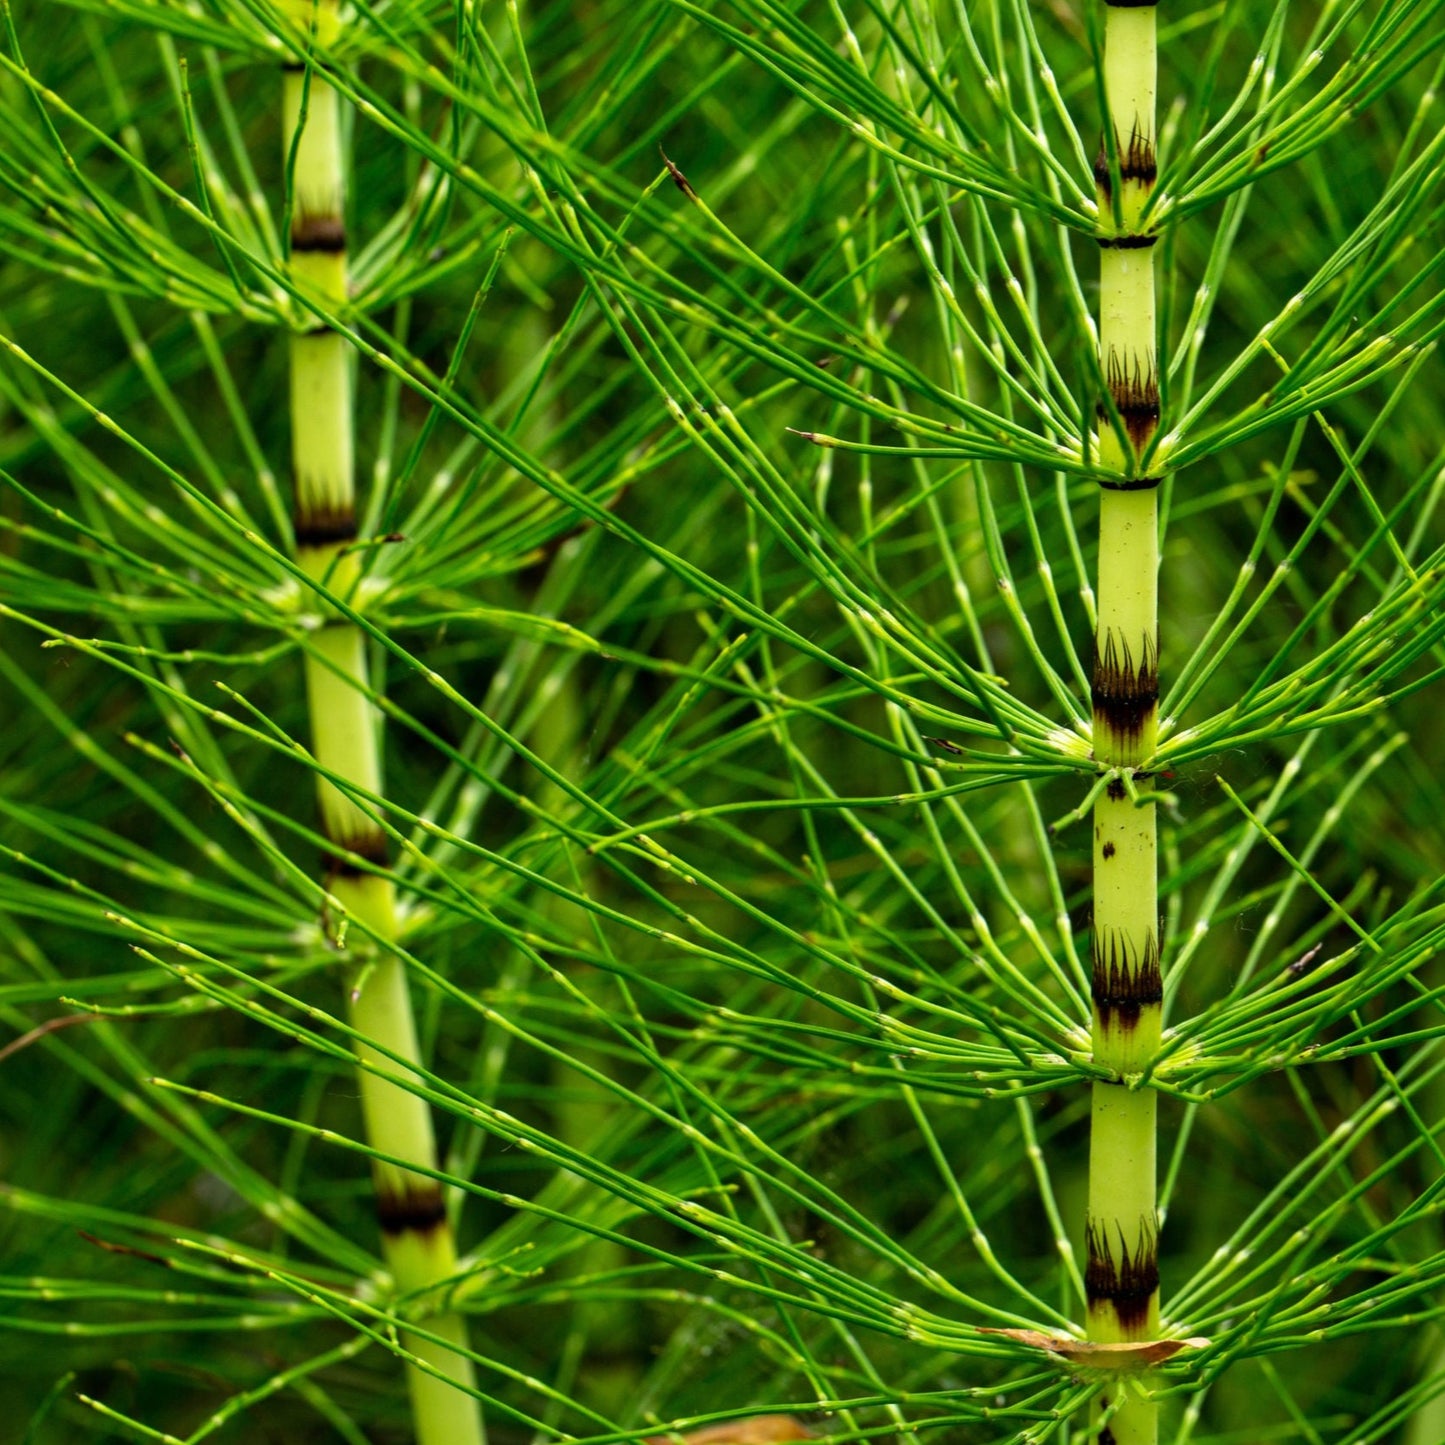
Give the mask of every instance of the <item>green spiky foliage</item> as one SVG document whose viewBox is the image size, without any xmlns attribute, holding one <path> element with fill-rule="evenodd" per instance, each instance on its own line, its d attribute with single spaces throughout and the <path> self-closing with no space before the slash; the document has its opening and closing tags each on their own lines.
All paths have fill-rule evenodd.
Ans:
<svg viewBox="0 0 1445 1445">
<path fill-rule="evenodd" d="M 6 1413 L 22 1440 L 428 1440 L 627 1442 L 714 1426 L 737 1445 L 787 1440 L 1436 1443 L 1440 1435 L 1442 786 L 1439 357 L 1445 5 L 1436 0 L 1177 5 L 656 0 L 516 3 L 32 0 L 4 10 L 0 200 L 0 847 L 0 1134 Z"/>
</svg>

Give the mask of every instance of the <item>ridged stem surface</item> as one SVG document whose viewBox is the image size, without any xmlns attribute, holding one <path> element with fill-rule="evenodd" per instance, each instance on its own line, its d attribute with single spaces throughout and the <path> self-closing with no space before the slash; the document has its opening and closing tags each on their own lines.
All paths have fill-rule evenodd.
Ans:
<svg viewBox="0 0 1445 1445">
<path fill-rule="evenodd" d="M 1118 479 L 1101 487 L 1098 613 L 1092 689 L 1095 757 L 1102 765 L 1129 773 L 1147 791 L 1140 769 L 1154 753 L 1157 728 L 1158 666 L 1158 478 L 1139 462 L 1159 423 L 1159 402 L 1155 334 L 1154 236 L 1143 213 L 1155 183 L 1156 10 L 1152 4 L 1107 3 L 1104 64 L 1109 113 L 1096 173 L 1100 211 L 1100 360 L 1111 400 L 1099 409 L 1100 460 Z M 1093 1041 L 1095 1058 L 1119 1079 L 1093 1086 L 1087 1226 L 1088 1335 L 1093 1341 L 1114 1343 L 1154 1338 L 1159 1328 L 1156 1186 L 1156 1093 L 1126 1082 L 1146 1068 L 1160 1041 L 1162 994 L 1158 934 L 1156 818 L 1153 803 L 1136 804 L 1119 777 L 1101 794 L 1094 816 Z M 1105 1390 L 1102 1403 L 1113 1411 L 1099 1432 L 1100 1445 L 1157 1445 L 1158 1406 L 1122 1381 Z"/>
<path fill-rule="evenodd" d="M 313 327 L 292 336 L 290 396 L 298 562 L 337 595 L 350 596 L 359 572 L 351 546 L 356 538 L 351 358 L 346 340 L 326 327 Z M 347 240 L 344 217 L 345 171 L 340 97 L 315 73 L 293 68 L 284 74 L 284 131 L 288 158 L 292 157 L 291 274 L 296 285 L 334 312 L 347 297 Z M 352 624 L 335 617 L 322 621 L 305 664 L 312 751 L 323 768 L 379 797 L 383 789 L 379 714 L 367 698 L 368 666 L 364 634 Z M 455 1244 L 440 1185 L 428 1175 L 378 1160 L 372 1171 L 384 1255 L 400 1295 L 425 1292 L 456 1272 Z M 401 1344 L 424 1364 L 405 1367 L 418 1445 L 483 1445 L 484 1433 L 477 1401 L 455 1386 L 473 1384 L 465 1321 L 458 1313 L 443 1310 L 425 1315 L 424 1328 L 445 1344 L 403 1331 Z M 330 781 L 317 784 L 323 830 L 336 851 L 327 860 L 327 888 L 348 914 L 384 943 L 398 936 L 394 881 L 386 874 L 367 871 L 356 859 L 385 868 L 387 837 L 368 814 Z M 355 960 L 348 993 L 352 1025 L 378 1047 L 358 1045 L 358 1058 L 391 1072 L 421 1059 L 405 968 L 400 961 L 353 925 L 347 945 Z M 359 1080 L 366 1137 L 376 1150 L 425 1170 L 436 1168 L 437 1156 L 430 1107 L 414 1094 L 362 1068 Z M 315 12 L 320 40 L 337 26 L 334 0 L 323 0 Z"/>
</svg>

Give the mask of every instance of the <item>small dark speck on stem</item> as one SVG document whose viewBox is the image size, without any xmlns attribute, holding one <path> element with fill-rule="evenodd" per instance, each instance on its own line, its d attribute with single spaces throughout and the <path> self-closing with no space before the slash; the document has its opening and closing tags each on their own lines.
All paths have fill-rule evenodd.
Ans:
<svg viewBox="0 0 1445 1445">
<path fill-rule="evenodd" d="M 659 153 L 672 179 L 678 188 L 689 200 L 697 201 L 698 197 L 696 192 L 681 169 L 670 159 L 659 144 Z"/>
<path fill-rule="evenodd" d="M 1318 943 L 1298 959 L 1287 966 L 1285 972 L 1292 977 L 1297 977 L 1306 973 L 1323 949 L 1323 943 Z"/>
</svg>

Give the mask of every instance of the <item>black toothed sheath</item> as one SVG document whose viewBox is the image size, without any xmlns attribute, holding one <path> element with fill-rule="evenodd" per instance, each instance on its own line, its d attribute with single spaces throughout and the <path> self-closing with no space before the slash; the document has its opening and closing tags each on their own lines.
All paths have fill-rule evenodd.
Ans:
<svg viewBox="0 0 1445 1445">
<path fill-rule="evenodd" d="M 357 602 L 356 505 L 354 478 L 351 358 L 346 340 L 328 327 L 311 325 L 291 337 L 290 391 L 297 555 L 302 566 L 334 594 Z M 339 94 L 315 73 L 294 67 L 284 74 L 284 125 L 287 154 L 294 154 L 290 265 L 295 286 L 333 313 L 346 305 L 347 239 L 344 218 L 344 161 Z M 321 620 L 305 663 L 312 750 L 324 769 L 377 797 L 383 792 L 379 715 L 366 696 L 368 670 L 365 637 L 358 627 L 334 615 Z M 440 1186 L 432 1176 L 378 1160 L 373 1171 L 383 1251 L 399 1293 L 423 1293 L 456 1272 L 455 1245 Z M 418 1445 L 482 1445 L 484 1434 L 476 1398 L 455 1387 L 474 1382 L 462 1316 L 444 1310 L 426 1315 L 422 1328 L 446 1344 L 403 1331 L 400 1342 L 421 1364 L 407 1364 L 407 1376 Z M 371 816 L 339 788 L 323 778 L 318 785 L 323 829 L 334 850 L 326 861 L 328 891 L 350 916 L 383 942 L 398 936 L 395 884 L 385 870 L 388 839 Z M 356 961 L 349 991 L 353 1027 L 381 1048 L 357 1045 L 360 1059 L 390 1072 L 421 1058 L 404 966 L 392 952 L 372 946 L 361 928 L 352 928 L 348 948 Z M 426 1170 L 435 1169 L 437 1158 L 430 1107 L 414 1094 L 362 1068 L 359 1077 L 366 1136 L 376 1151 Z M 320 0 L 315 12 L 319 39 L 326 42 L 338 27 L 335 0 Z"/>
<path fill-rule="evenodd" d="M 1156 749 L 1158 689 L 1158 475 L 1139 463 L 1157 428 L 1160 414 L 1155 338 L 1154 240 L 1144 212 L 1155 185 L 1156 10 L 1152 1 L 1107 0 L 1104 60 L 1108 134 L 1097 167 L 1100 267 L 1100 363 L 1112 404 L 1099 409 L 1099 460 L 1112 476 L 1101 485 L 1098 608 L 1092 686 L 1094 754 L 1100 765 L 1138 775 Z M 1115 1080 L 1093 1085 L 1086 1270 L 1089 1338 L 1105 1344 L 1147 1340 L 1159 1334 L 1158 1234 L 1156 1216 L 1156 1093 L 1130 1084 L 1156 1054 L 1161 1034 L 1162 986 L 1158 933 L 1156 819 L 1153 803 L 1135 804 L 1122 778 L 1113 779 L 1096 804 L 1094 824 L 1093 1051 Z M 1111 1413 L 1098 1438 L 1113 1445 L 1157 1445 L 1158 1413 L 1155 1403 L 1120 1382 L 1104 1394 Z"/>
</svg>

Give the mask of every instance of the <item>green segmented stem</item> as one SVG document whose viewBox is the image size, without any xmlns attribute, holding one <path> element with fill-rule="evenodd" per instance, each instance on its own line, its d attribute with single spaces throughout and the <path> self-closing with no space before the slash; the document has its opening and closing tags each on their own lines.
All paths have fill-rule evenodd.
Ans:
<svg viewBox="0 0 1445 1445">
<path fill-rule="evenodd" d="M 351 360 L 344 338 L 320 327 L 292 335 L 290 395 L 298 561 L 337 594 L 349 594 L 359 577 L 352 544 L 356 537 Z M 314 73 L 289 69 L 284 76 L 284 131 L 288 156 L 294 151 L 291 264 L 293 281 L 335 311 L 347 298 L 347 242 L 343 209 L 345 173 L 340 96 Z M 368 667 L 364 635 L 350 623 L 331 618 L 321 625 L 305 664 L 312 751 L 323 767 L 375 795 L 382 791 L 379 715 L 367 699 Z M 378 1160 L 373 1171 L 384 1254 L 399 1293 L 424 1292 L 456 1273 L 455 1244 L 441 1188 L 431 1176 Z M 473 1385 L 464 1319 L 445 1310 L 427 1317 L 427 1329 L 445 1344 L 402 1333 L 402 1345 L 431 1369 L 407 1364 L 408 1383 L 418 1445 L 482 1445 L 484 1433 L 477 1400 L 452 1384 Z M 385 865 L 386 835 L 350 797 L 324 778 L 317 784 L 323 829 L 338 851 L 328 862 L 328 889 L 345 910 L 383 941 L 398 936 L 395 885 L 389 876 L 364 870 L 342 852 Z M 386 1070 L 421 1058 L 405 970 L 398 958 L 384 951 L 360 950 L 351 999 L 351 1023 L 378 1048 L 358 1044 L 359 1058 Z M 437 1158 L 430 1107 L 415 1095 L 363 1069 L 359 1074 L 366 1137 L 377 1151 L 433 1171 Z M 315 12 L 320 40 L 337 28 L 335 0 L 322 0 Z"/>
<path fill-rule="evenodd" d="M 1095 757 L 1105 766 L 1136 771 L 1152 757 L 1157 735 L 1158 663 L 1158 481 L 1139 466 L 1159 421 L 1153 240 L 1143 216 L 1155 183 L 1156 12 L 1153 4 L 1107 3 L 1104 62 L 1109 131 L 1096 170 L 1100 216 L 1100 361 L 1113 405 L 1101 407 L 1099 456 L 1116 480 L 1101 487 L 1098 616 L 1092 686 Z M 1156 816 L 1153 803 L 1135 804 L 1119 778 L 1099 795 L 1094 827 L 1093 1044 L 1096 1060 L 1122 1079 L 1140 1073 L 1158 1050 L 1161 1033 L 1162 989 L 1158 936 Z M 1153 1339 L 1159 1328 L 1156 1174 L 1156 1093 L 1121 1082 L 1098 1082 L 1093 1089 L 1087 1233 L 1088 1334 L 1096 1342 L 1120 1342 Z M 1120 1385 L 1103 1394 L 1114 1410 L 1098 1437 L 1108 1445 L 1156 1445 L 1159 1413 L 1155 1403 Z"/>
</svg>

